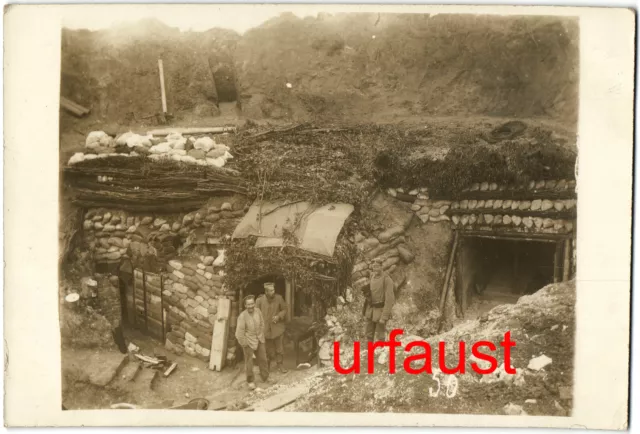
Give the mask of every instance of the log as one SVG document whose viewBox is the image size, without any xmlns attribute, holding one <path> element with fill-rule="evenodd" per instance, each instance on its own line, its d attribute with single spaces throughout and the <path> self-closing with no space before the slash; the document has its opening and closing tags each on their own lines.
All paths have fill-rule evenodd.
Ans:
<svg viewBox="0 0 640 434">
<path fill-rule="evenodd" d="M 82 117 L 91 112 L 90 110 L 64 97 L 60 97 L 60 106 L 66 110 L 79 117 Z"/>
<path fill-rule="evenodd" d="M 168 128 L 151 130 L 147 131 L 147 135 L 160 136 L 166 136 L 172 133 L 179 133 L 183 135 L 211 134 L 220 134 L 228 132 L 235 132 L 237 127 L 195 127 L 193 128 Z"/>
<path fill-rule="evenodd" d="M 65 102 L 61 99 L 60 104 L 61 107 L 71 113 L 77 117 L 83 117 L 84 113 L 80 110 L 69 104 Z"/>
</svg>

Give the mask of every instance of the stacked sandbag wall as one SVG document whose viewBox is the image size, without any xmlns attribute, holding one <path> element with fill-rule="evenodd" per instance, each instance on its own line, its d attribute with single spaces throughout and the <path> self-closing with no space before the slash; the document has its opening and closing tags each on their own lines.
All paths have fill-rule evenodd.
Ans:
<svg viewBox="0 0 640 434">
<path fill-rule="evenodd" d="M 188 240 L 194 241 L 199 238 L 216 239 L 230 234 L 246 211 L 244 204 L 234 204 L 226 202 L 220 206 L 212 205 L 206 206 L 199 210 L 185 214 L 165 215 L 150 214 L 142 215 L 135 215 L 119 210 L 100 208 L 87 210 L 83 224 L 85 241 L 94 258 L 95 264 L 118 265 L 126 254 L 129 257 L 134 268 L 142 268 L 148 271 L 161 271 L 170 259 L 176 257 L 181 246 Z"/>
<path fill-rule="evenodd" d="M 93 256 L 96 265 L 108 266 L 116 271 L 124 259 L 130 260 L 132 269 L 162 274 L 162 284 L 147 272 L 145 284 L 147 293 L 147 316 L 152 319 L 151 327 L 158 327 L 164 321 L 167 348 L 179 354 L 185 353 L 208 362 L 210 353 L 213 324 L 217 310 L 217 300 L 222 297 L 231 299 L 230 326 L 227 360 L 235 360 L 235 329 L 238 313 L 238 305 L 235 292 L 225 290 L 221 284 L 224 273 L 224 252 L 216 247 L 224 237 L 229 237 L 247 210 L 243 200 L 219 203 L 213 201 L 203 208 L 186 214 L 164 215 L 151 214 L 143 215 L 132 215 L 120 210 L 102 208 L 88 210 L 85 215 L 84 226 L 84 239 Z M 202 245 L 209 252 L 205 255 L 180 255 L 184 247 L 195 244 Z M 143 288 L 142 274 L 135 272 L 134 281 L 135 288 Z M 135 298 L 144 307 L 144 295 Z M 133 310 L 133 296 L 127 302 Z M 167 316 L 162 319 L 162 305 Z"/>
<path fill-rule="evenodd" d="M 216 319 L 219 299 L 224 297 L 234 300 L 236 296 L 235 292 L 227 290 L 222 283 L 224 272 L 224 250 L 217 250 L 213 255 L 188 258 L 176 259 L 169 261 L 166 268 L 163 291 L 165 306 L 168 311 L 168 331 L 165 344 L 168 349 L 179 354 L 183 353 L 200 358 L 205 361 L 209 361 L 213 329 Z"/>
<path fill-rule="evenodd" d="M 389 195 L 402 201 L 411 203 L 411 209 L 422 223 L 449 221 L 452 227 L 476 230 L 491 230 L 526 233 L 555 234 L 567 234 L 572 232 L 575 226 L 577 201 L 575 195 L 575 180 L 544 180 L 542 181 L 532 181 L 526 185 L 516 186 L 509 186 L 486 182 L 474 184 L 468 188 L 462 189 L 460 200 L 435 200 L 430 198 L 427 188 L 414 189 L 406 193 L 402 188 L 386 190 Z"/>
<path fill-rule="evenodd" d="M 414 255 L 406 244 L 405 232 L 407 227 L 401 225 L 397 225 L 382 231 L 374 236 L 366 237 L 361 233 L 357 234 L 355 240 L 360 254 L 359 259 L 353 269 L 352 280 L 354 289 L 361 289 L 369 283 L 370 269 L 374 261 L 381 263 L 384 271 L 390 275 L 400 266 L 411 263 L 414 259 Z"/>
</svg>

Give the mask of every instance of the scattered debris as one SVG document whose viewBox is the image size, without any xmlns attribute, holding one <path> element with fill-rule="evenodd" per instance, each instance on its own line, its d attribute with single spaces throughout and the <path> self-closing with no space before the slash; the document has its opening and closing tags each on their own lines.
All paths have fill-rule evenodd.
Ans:
<svg viewBox="0 0 640 434">
<path fill-rule="evenodd" d="M 529 369 L 533 370 L 538 371 L 542 369 L 548 365 L 552 363 L 552 359 L 543 354 L 541 356 L 534 358 L 531 359 L 527 367 Z"/>
<path fill-rule="evenodd" d="M 307 369 L 308 369 L 312 366 L 308 363 L 300 363 L 297 367 L 296 369 L 300 370 Z"/>
<path fill-rule="evenodd" d="M 178 362 L 174 362 L 164 373 L 164 377 L 168 377 L 176 368 L 178 364 L 176 363 Z"/>
<path fill-rule="evenodd" d="M 505 415 L 510 415 L 514 416 L 518 415 L 522 415 L 526 416 L 527 414 L 524 410 L 522 406 L 511 403 L 509 403 L 503 407 L 503 411 Z"/>
<path fill-rule="evenodd" d="M 527 399 L 526 401 L 525 399 L 525 404 L 537 404 L 537 400 L 535 399 Z"/>
<path fill-rule="evenodd" d="M 140 349 L 138 346 L 131 342 L 130 342 L 127 348 L 129 352 L 134 353 L 139 351 Z"/>
<path fill-rule="evenodd" d="M 568 399 L 572 399 L 573 395 L 571 387 L 564 386 L 560 386 L 559 389 L 560 398 L 568 400 Z"/>
<path fill-rule="evenodd" d="M 286 390 L 283 392 L 270 397 L 253 405 L 253 411 L 273 411 L 283 407 L 288 404 L 309 393 L 309 388 L 304 386 L 301 386 Z"/>
<path fill-rule="evenodd" d="M 177 406 L 170 407 L 169 409 L 174 409 L 195 410 L 209 410 L 209 400 L 202 398 L 196 398 L 189 401 L 188 403 Z"/>
<path fill-rule="evenodd" d="M 553 326 L 552 326 L 550 330 L 553 331 L 554 331 L 559 328 L 559 325 L 555 325 Z"/>
<path fill-rule="evenodd" d="M 159 359 L 142 355 L 138 354 L 135 354 L 134 356 L 139 359 L 146 363 L 148 363 L 154 365 L 160 364 L 161 362 Z"/>
<path fill-rule="evenodd" d="M 563 416 L 567 416 L 568 414 L 567 410 L 561 405 L 556 401 L 554 401 L 554 406 L 558 412 L 558 415 Z"/>
</svg>

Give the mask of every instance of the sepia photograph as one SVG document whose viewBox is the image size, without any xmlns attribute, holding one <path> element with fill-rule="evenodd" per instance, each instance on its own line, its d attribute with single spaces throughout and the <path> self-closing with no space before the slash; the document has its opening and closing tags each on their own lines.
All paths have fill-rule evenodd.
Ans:
<svg viewBox="0 0 640 434">
<path fill-rule="evenodd" d="M 403 412 L 568 416 L 572 411 L 575 281 L 576 181 L 579 37 L 578 20 L 565 17 L 356 13 L 305 16 L 283 13 L 241 34 L 227 27 L 184 32 L 153 17 L 98 30 L 62 29 L 60 115 L 61 196 L 60 305 L 63 386 L 62 405 L 66 408 L 189 408 L 205 410 Z M 368 350 L 368 342 L 385 342 L 396 328 L 400 346 Z M 501 343 L 509 331 L 512 348 Z"/>
<path fill-rule="evenodd" d="M 195 410 L 195 415 L 207 412 L 279 413 L 284 418 L 295 413 L 322 414 L 328 424 L 333 414 L 421 414 L 573 418 L 579 396 L 593 394 L 592 389 L 577 392 L 578 338 L 589 339 L 577 321 L 583 286 L 580 243 L 593 247 L 578 231 L 581 200 L 608 213 L 609 202 L 594 203 L 578 181 L 578 160 L 593 173 L 593 164 L 582 158 L 583 86 L 581 17 L 549 14 L 443 11 L 348 11 L 281 7 L 257 9 L 252 15 L 143 12 L 116 15 L 74 14 L 60 20 L 58 129 L 57 306 L 59 353 L 46 356 L 59 359 L 59 409 L 64 412 L 116 409 L 114 419 L 133 410 Z M 625 320 L 626 327 L 606 332 L 628 337 L 629 311 L 606 311 Z"/>
</svg>

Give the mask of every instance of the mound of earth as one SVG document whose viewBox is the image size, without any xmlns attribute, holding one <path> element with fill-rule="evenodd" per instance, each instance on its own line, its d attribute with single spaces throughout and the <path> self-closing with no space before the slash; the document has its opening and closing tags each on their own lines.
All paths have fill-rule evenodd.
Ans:
<svg viewBox="0 0 640 434">
<path fill-rule="evenodd" d="M 577 118 L 578 25 L 575 21 L 546 17 L 509 17 L 464 15 L 392 14 L 352 13 L 299 18 L 292 14 L 285 14 L 245 33 L 238 43 L 235 54 L 243 111 L 250 117 L 294 118 L 351 116 L 386 119 L 393 115 L 426 114 L 444 116 L 470 114 L 519 117 L 551 117 L 573 124 Z"/>
<path fill-rule="evenodd" d="M 548 285 L 533 295 L 521 297 L 517 304 L 497 306 L 480 319 L 463 323 L 445 333 L 425 339 L 432 347 L 432 367 L 438 367 L 438 342 L 445 342 L 447 367 L 451 368 L 456 366 L 459 357 L 458 342 L 467 342 L 466 373 L 455 375 L 455 381 L 439 376 L 441 391 L 436 397 L 432 396 L 439 387 L 439 383 L 428 373 L 412 375 L 401 369 L 404 354 L 400 349 L 396 356 L 398 369 L 395 374 L 388 374 L 388 365 L 376 364 L 374 374 L 366 374 L 366 360 L 362 360 L 361 374 L 342 375 L 335 372 L 317 385 L 307 397 L 298 401 L 291 409 L 298 411 L 402 412 L 476 414 L 520 414 L 569 416 L 572 406 L 574 340 L 575 330 L 575 282 Z M 499 369 L 494 374 L 480 375 L 470 369 L 470 346 L 477 341 L 492 341 L 497 347 L 498 364 L 504 363 L 500 344 L 507 330 L 516 344 L 511 351 L 511 366 L 516 368 L 518 374 L 506 374 Z M 550 363 L 540 369 L 533 362 L 549 359 Z M 422 339 L 415 336 L 403 336 L 404 343 Z M 450 396 L 446 396 L 446 381 L 451 381 Z"/>
<path fill-rule="evenodd" d="M 63 29 L 62 38 L 61 81 L 61 95 L 92 109 L 92 117 L 107 121 L 130 123 L 144 119 L 162 111 L 159 76 L 158 59 L 162 59 L 167 99 L 168 113 L 190 112 L 202 116 L 212 116 L 218 113 L 217 103 L 220 98 L 213 76 L 217 74 L 216 80 L 222 93 L 228 91 L 229 81 L 235 80 L 229 72 L 235 45 L 240 36 L 231 30 L 213 29 L 203 32 L 183 32 L 155 20 L 144 20 L 137 23 L 96 31 Z"/>
<path fill-rule="evenodd" d="M 217 102 L 238 100 L 245 116 L 252 119 L 325 120 L 345 119 L 380 122 L 413 116 L 457 116 L 476 115 L 551 119 L 566 125 L 574 125 L 577 117 L 578 67 L 578 26 L 575 20 L 550 17 L 503 17 L 499 16 L 351 13 L 300 18 L 288 12 L 240 35 L 226 29 L 213 29 L 203 32 L 182 32 L 151 19 L 102 31 L 62 30 L 62 95 L 93 109 L 90 117 L 109 122 L 138 122 L 161 111 L 157 59 L 163 59 L 169 113 L 179 116 L 183 113 L 204 117 L 218 114 Z"/>
</svg>

